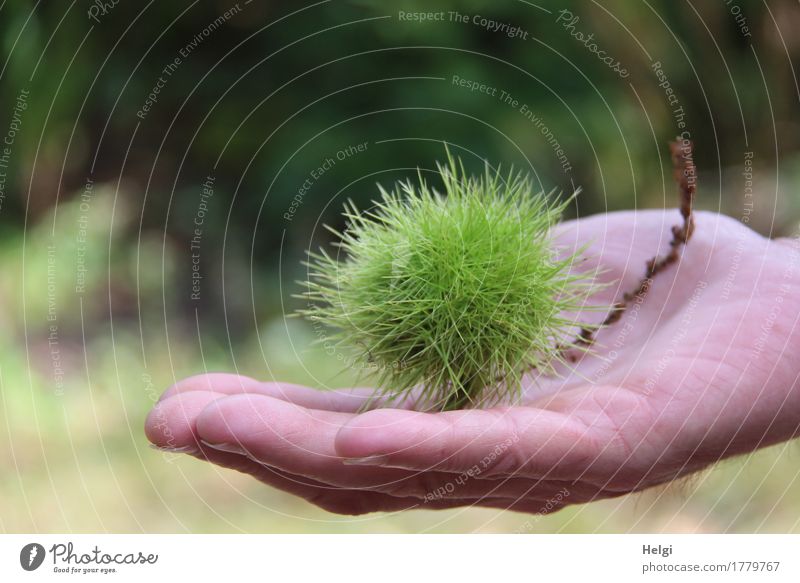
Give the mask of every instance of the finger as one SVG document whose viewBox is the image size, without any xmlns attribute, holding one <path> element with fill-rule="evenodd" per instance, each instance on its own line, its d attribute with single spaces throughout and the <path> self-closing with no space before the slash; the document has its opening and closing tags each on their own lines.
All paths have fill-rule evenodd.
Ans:
<svg viewBox="0 0 800 583">
<path fill-rule="evenodd" d="M 306 408 L 342 412 L 358 412 L 368 406 L 377 407 L 387 399 L 383 397 L 376 397 L 375 388 L 354 388 L 323 390 L 315 389 L 295 384 L 279 382 L 262 382 L 242 375 L 223 373 L 208 373 L 185 378 L 165 391 L 161 398 L 163 400 L 174 395 L 194 391 L 210 391 L 228 395 L 247 393 L 265 395 L 296 404 Z M 415 401 L 412 395 L 395 404 L 398 408 L 412 408 Z"/>
<path fill-rule="evenodd" d="M 209 461 L 220 466 L 249 474 L 264 483 L 297 496 L 330 512 L 353 515 L 379 511 L 387 512 L 414 508 L 422 502 L 419 498 L 393 496 L 376 492 L 348 490 L 285 473 L 237 454 L 226 453 L 204 446 L 196 434 L 195 427 L 196 418 L 208 403 L 220 398 L 220 394 L 207 391 L 193 391 L 189 394 L 175 395 L 158 403 L 148 417 L 146 423 L 146 433 L 151 442 L 159 448 L 169 452 L 181 452 Z M 433 508 L 450 508 L 459 505 L 453 501 L 442 500 L 426 506 Z"/>
<path fill-rule="evenodd" d="M 210 462 L 220 467 L 248 474 L 267 485 L 296 496 L 322 509 L 335 514 L 350 515 L 360 515 L 377 512 L 393 512 L 415 509 L 439 510 L 493 503 L 500 507 L 513 504 L 517 500 L 500 498 L 451 499 L 441 497 L 424 500 L 413 497 L 398 497 L 371 491 L 346 489 L 333 486 L 284 472 L 250 459 L 243 455 L 226 453 L 200 445 L 199 449 L 188 454 L 198 459 Z"/>
<path fill-rule="evenodd" d="M 521 502 L 520 498 L 505 498 L 497 496 L 488 496 L 476 498 L 466 498 L 450 497 L 445 493 L 436 494 L 422 499 L 414 497 L 398 497 L 371 491 L 340 488 L 295 475 L 270 467 L 241 455 L 221 452 L 211 448 L 201 446 L 200 450 L 189 454 L 201 460 L 208 461 L 218 466 L 247 474 L 272 487 L 297 496 L 329 512 L 347 515 L 358 515 L 375 512 L 391 512 L 415 509 L 439 510 L 475 506 L 507 508 Z M 549 499 L 541 498 L 528 498 L 527 503 L 532 507 L 539 507 L 545 505 Z M 553 497 L 562 496 L 565 491 L 563 487 Z"/>
<path fill-rule="evenodd" d="M 366 465 L 348 464 L 335 450 L 334 441 L 343 425 L 354 417 L 350 414 L 311 410 L 263 395 L 235 395 L 212 402 L 197 418 L 197 433 L 200 439 L 218 449 L 226 451 L 237 451 L 270 466 L 297 475 L 305 476 L 317 481 L 345 488 L 368 489 L 403 497 L 410 496 L 426 499 L 445 493 L 450 497 L 469 499 L 482 498 L 487 496 L 516 498 L 521 496 L 546 495 L 558 488 L 550 484 L 542 484 L 532 491 L 530 481 L 522 478 L 510 478 L 500 481 L 481 480 L 480 472 L 461 475 L 435 471 L 415 471 Z"/>
<path fill-rule="evenodd" d="M 196 450 L 199 446 L 198 440 L 195 433 L 195 420 L 202 410 L 211 402 L 222 397 L 219 393 L 199 390 L 193 392 L 185 398 L 169 398 L 156 403 L 148 415 L 145 424 L 145 433 L 148 439 L 156 446 L 163 449 L 175 451 L 187 451 Z"/>
<path fill-rule="evenodd" d="M 350 419 L 351 414 L 310 409 L 262 394 L 241 394 L 221 398 L 219 406 L 206 408 L 196 417 L 197 436 L 210 446 L 223 451 L 238 452 L 262 463 L 290 473 L 340 487 L 393 490 L 397 483 L 410 477 L 408 472 L 378 468 L 362 468 L 346 466 L 334 450 L 333 441 L 340 427 Z"/>
<path fill-rule="evenodd" d="M 544 501 L 523 499 L 521 500 L 486 500 L 481 502 L 479 506 L 489 508 L 515 512 L 521 512 L 534 515 L 536 517 L 542 517 L 556 512 L 576 502 L 567 498 L 557 498 L 555 497 Z"/>
<path fill-rule="evenodd" d="M 557 480 L 574 480 L 590 467 L 603 462 L 602 451 L 591 428 L 576 416 L 548 410 L 523 407 L 505 409 L 456 411 L 435 414 L 394 410 L 376 410 L 353 417 L 337 434 L 335 442 L 336 452 L 343 457 L 357 460 L 364 464 L 412 470 L 436 470 L 452 472 L 462 472 L 477 465 L 485 475 L 509 473 L 530 477 Z"/>
<path fill-rule="evenodd" d="M 296 496 L 331 513 L 346 515 L 360 515 L 373 512 L 391 512 L 412 509 L 420 505 L 420 500 L 415 498 L 401 498 L 370 491 L 359 491 L 340 488 L 321 483 L 299 476 L 289 474 L 254 461 L 242 455 L 221 452 L 202 445 L 199 450 L 191 455 L 221 467 L 248 474 L 267 485 Z"/>
</svg>

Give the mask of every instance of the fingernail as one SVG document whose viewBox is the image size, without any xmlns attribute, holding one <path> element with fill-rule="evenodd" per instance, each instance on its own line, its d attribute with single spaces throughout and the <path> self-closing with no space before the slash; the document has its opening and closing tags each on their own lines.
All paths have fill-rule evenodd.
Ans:
<svg viewBox="0 0 800 583">
<path fill-rule="evenodd" d="M 382 466 L 385 465 L 389 460 L 389 456 L 383 455 L 373 455 L 375 456 L 370 456 L 358 458 L 344 458 L 342 462 L 346 465 Z"/>
<path fill-rule="evenodd" d="M 166 446 L 158 446 L 150 443 L 150 448 L 154 449 L 154 450 L 166 453 L 197 453 L 198 449 L 194 446 L 190 445 L 178 447 Z"/>
<path fill-rule="evenodd" d="M 222 452 L 235 454 L 249 456 L 248 452 L 246 451 L 240 446 L 236 444 L 222 443 L 211 443 L 200 439 L 201 444 L 205 446 Z"/>
</svg>

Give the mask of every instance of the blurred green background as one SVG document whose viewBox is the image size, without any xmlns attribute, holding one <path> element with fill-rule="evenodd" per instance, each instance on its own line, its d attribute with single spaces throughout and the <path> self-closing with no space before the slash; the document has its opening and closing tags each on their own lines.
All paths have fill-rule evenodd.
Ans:
<svg viewBox="0 0 800 583">
<path fill-rule="evenodd" d="M 800 55 L 800 8 L 795 0 L 716 2 L 467 1 L 177 2 L 62 3 L 9 0 L 0 4 L 0 266 L 0 529 L 4 531 L 289 532 L 721 532 L 800 532 L 800 491 L 796 443 L 725 462 L 681 485 L 540 517 L 480 510 L 408 513 L 350 518 L 329 515 L 240 475 L 148 449 L 141 425 L 159 392 L 183 376 L 221 369 L 320 387 L 346 386 L 354 379 L 311 343 L 316 334 L 301 321 L 284 319 L 296 306 L 304 249 L 328 242 L 322 223 L 341 226 L 338 214 L 347 197 L 365 206 L 381 185 L 432 168 L 447 141 L 471 169 L 480 169 L 483 159 L 529 170 L 543 189 L 583 190 L 570 213 L 581 216 L 618 209 L 676 206 L 666 145 L 680 131 L 674 109 L 682 106 L 700 174 L 698 206 L 741 217 L 767 236 L 792 233 L 800 216 L 800 99 L 795 61 Z M 526 38 L 512 38 L 473 22 L 474 15 L 522 27 Z M 616 74 L 587 47 L 592 41 L 625 67 L 628 76 Z M 445 21 L 406 22 L 398 12 L 445 11 Z M 454 85 L 453 75 L 495 88 L 494 95 Z M 672 107 L 653 67 L 659 61 L 677 101 Z M 578 17 L 573 29 L 564 28 L 563 9 Z M 450 10 L 468 16 L 468 23 L 449 21 Z M 539 125 L 519 111 L 524 103 Z M 581 43 L 574 31 L 595 35 Z"/>
</svg>

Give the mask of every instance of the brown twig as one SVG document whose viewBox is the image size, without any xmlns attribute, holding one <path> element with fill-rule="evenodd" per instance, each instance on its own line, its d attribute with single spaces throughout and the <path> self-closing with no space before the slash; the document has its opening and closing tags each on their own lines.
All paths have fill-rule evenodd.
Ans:
<svg viewBox="0 0 800 583">
<path fill-rule="evenodd" d="M 647 261 L 645 275 L 635 290 L 624 294 L 622 299 L 613 306 L 611 312 L 598 328 L 582 328 L 573 344 L 564 348 L 591 346 L 595 342 L 594 335 L 596 330 L 613 324 L 620 320 L 632 299 L 646 296 L 652 284 L 653 277 L 677 261 L 682 247 L 689 241 L 694 231 L 693 205 L 696 189 L 696 170 L 693 157 L 693 143 L 687 139 L 678 138 L 669 144 L 673 168 L 673 176 L 678 185 L 681 214 L 683 218 L 683 224 L 672 227 L 672 239 L 670 243 L 670 251 L 663 257 L 656 256 Z"/>
</svg>

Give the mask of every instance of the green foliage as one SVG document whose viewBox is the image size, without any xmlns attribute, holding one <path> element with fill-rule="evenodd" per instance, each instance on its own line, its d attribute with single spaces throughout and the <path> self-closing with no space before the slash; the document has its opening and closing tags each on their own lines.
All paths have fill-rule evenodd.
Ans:
<svg viewBox="0 0 800 583">
<path fill-rule="evenodd" d="M 564 314 L 581 309 L 594 286 L 582 275 L 569 273 L 577 255 L 556 256 L 549 234 L 569 201 L 554 204 L 543 194 L 533 194 L 529 177 L 512 171 L 505 178 L 488 167 L 481 177 L 467 177 L 462 165 L 450 157 L 447 165 L 438 164 L 444 195 L 430 188 L 420 174 L 418 186 L 406 181 L 391 193 L 381 189 L 382 197 L 369 212 L 359 213 L 351 202 L 344 211 L 349 225 L 336 244 L 348 256 L 344 262 L 324 251 L 311 253 L 308 309 L 301 311 L 313 321 L 336 328 L 335 346 L 356 351 L 355 363 L 377 373 L 377 383 L 391 400 L 401 398 L 414 388 L 421 388 L 421 401 L 442 410 L 495 402 L 518 394 L 522 372 L 531 367 L 550 369 L 553 362 L 562 360 L 558 346 L 569 342 L 576 322 Z"/>
<path fill-rule="evenodd" d="M 776 182 L 777 217 L 766 207 L 751 224 L 765 233 L 790 234 L 799 214 L 800 162 L 796 120 L 800 114 L 792 66 L 800 52 L 790 33 L 792 0 L 739 2 L 753 31 L 752 42 L 741 37 L 726 2 L 692 3 L 569 0 L 540 9 L 526 2 L 408 0 L 394 6 L 374 0 L 280 3 L 254 2 L 184 59 L 144 121 L 135 116 L 164 69 L 197 34 L 235 2 L 118 4 L 99 25 L 86 17 L 89 4 L 9 0 L 0 11 L 0 49 L 5 66 L 0 85 L 0 140 L 9 129 L 14 101 L 22 89 L 30 90 L 29 106 L 13 145 L 0 214 L 0 433 L 8 437 L 0 456 L 9 470 L 0 479 L 4 531 L 248 531 L 497 532 L 628 531 L 632 522 L 645 530 L 799 531 L 800 497 L 785 497 L 786 483 L 796 475 L 797 450 L 782 446 L 721 465 L 705 476 L 688 501 L 658 495 L 643 509 L 639 499 L 582 507 L 535 519 L 503 511 L 487 520 L 486 510 L 394 514 L 366 521 L 338 520 L 246 477 L 215 473 L 195 461 L 152 454 L 141 431 L 144 416 L 159 392 L 180 377 L 206 370 L 236 370 L 254 377 L 309 385 L 352 386 L 356 370 L 333 377 L 340 363 L 321 347 L 296 353 L 319 333 L 305 321 L 284 322 L 283 282 L 298 278 L 299 258 L 318 219 L 339 226 L 332 192 L 351 197 L 364 209 L 371 193 L 358 181 L 377 170 L 386 185 L 438 155 L 442 138 L 482 158 L 509 160 L 546 184 L 569 190 L 580 184 L 579 213 L 673 205 L 663 145 L 676 134 L 674 115 L 650 66 L 660 60 L 686 109 L 703 177 L 700 205 L 740 216 L 742 148 L 754 150 L 765 192 Z M 201 305 L 190 300 L 191 238 L 201 185 L 214 167 L 218 185 L 204 229 L 202 260 L 206 274 Z M 517 24 L 530 31 L 530 40 L 509 39 L 470 24 L 398 22 L 397 11 L 455 10 Z M 452 85 L 452 74 L 502 89 L 534 109 L 567 153 L 574 170 L 565 175 L 544 134 L 504 101 Z M 621 55 L 633 75 L 625 84 L 555 21 L 560 9 L 573 11 L 609 54 Z M 66 371 L 64 396 L 54 395 L 48 314 L 48 245 L 57 247 L 55 280 L 60 352 Z M 343 147 L 369 141 L 369 151 L 340 163 L 313 185 L 291 225 L 282 218 L 310 171 Z M 80 197 L 89 176 L 97 185 L 88 215 L 87 288 L 82 300 L 74 293 Z M 187 480 L 203 499 L 187 495 Z M 280 508 L 265 519 L 264 508 Z M 782 43 L 774 21 L 784 27 Z"/>
</svg>

